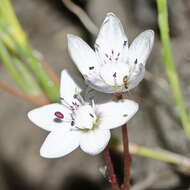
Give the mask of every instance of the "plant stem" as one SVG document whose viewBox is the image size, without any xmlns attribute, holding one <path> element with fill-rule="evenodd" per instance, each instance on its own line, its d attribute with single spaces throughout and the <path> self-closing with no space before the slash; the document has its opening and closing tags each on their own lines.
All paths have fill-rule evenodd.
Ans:
<svg viewBox="0 0 190 190">
<path fill-rule="evenodd" d="M 3 42 L 2 44 L 0 40 L 0 58 L 8 71 L 17 84 L 24 92 L 28 93 L 28 90 L 26 86 L 25 87 L 25 82 L 22 80 L 21 76 L 14 66 L 13 66 L 11 57 L 10 56 L 6 48 L 5 46 L 4 48 Z"/>
<path fill-rule="evenodd" d="M 131 157 L 129 152 L 129 148 L 128 133 L 127 124 L 124 124 L 122 127 L 123 143 L 124 152 L 123 150 L 124 167 L 124 180 L 122 188 L 122 190 L 129 190 L 130 188 L 130 173 L 131 161 Z M 121 93 L 116 93 L 115 95 L 118 100 L 124 99 L 123 98 L 123 94 Z"/>
<path fill-rule="evenodd" d="M 117 179 L 114 169 L 112 162 L 111 155 L 110 157 L 109 145 L 108 145 L 103 152 L 104 159 L 106 164 L 109 175 L 109 181 L 111 184 L 113 189 L 116 190 L 120 190 L 117 180 Z"/>
<path fill-rule="evenodd" d="M 0 89 L 1 89 L 9 93 L 10 93 L 15 96 L 22 99 L 33 103 L 37 105 L 42 105 L 49 104 L 50 102 L 47 97 L 43 96 L 34 96 L 28 95 L 24 93 L 23 92 L 16 89 L 12 88 L 8 85 L 5 83 L 1 81 L 0 82 Z"/>
<path fill-rule="evenodd" d="M 162 51 L 164 63 L 168 78 L 170 86 L 171 86 L 173 94 L 178 111 L 180 119 L 187 137 L 190 141 L 190 119 L 188 115 L 188 113 L 185 106 L 179 82 L 179 78 L 175 67 L 171 49 L 171 45 L 169 33 L 168 14 L 167 4 L 167 0 L 157 0 L 158 16 L 158 20 L 161 38 L 161 40 L 163 45 L 163 49 Z"/>
<path fill-rule="evenodd" d="M 123 125 L 122 127 L 123 143 L 124 151 L 123 155 L 124 159 L 124 181 L 123 188 L 121 189 L 125 190 L 129 190 L 130 188 L 130 173 L 131 161 L 131 157 L 129 151 L 128 133 L 127 124 Z"/>
<path fill-rule="evenodd" d="M 136 143 L 130 143 L 129 146 L 129 152 L 134 155 L 146 157 L 154 159 L 176 165 L 184 171 L 184 172 L 189 173 L 190 173 L 190 160 L 189 158 L 179 154 L 172 152 L 159 148 L 151 148 L 135 144 Z M 122 144 L 117 142 L 113 147 L 120 152 L 123 152 L 123 148 Z"/>
</svg>

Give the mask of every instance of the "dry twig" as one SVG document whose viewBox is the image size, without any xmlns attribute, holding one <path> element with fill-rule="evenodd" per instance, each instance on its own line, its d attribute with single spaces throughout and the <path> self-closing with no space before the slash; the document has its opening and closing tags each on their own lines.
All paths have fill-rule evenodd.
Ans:
<svg viewBox="0 0 190 190">
<path fill-rule="evenodd" d="M 86 12 L 70 0 L 62 0 L 63 4 L 74 14 L 78 17 L 88 31 L 94 36 L 96 36 L 98 32 L 98 28 L 97 27 L 94 23 L 89 17 Z"/>
</svg>

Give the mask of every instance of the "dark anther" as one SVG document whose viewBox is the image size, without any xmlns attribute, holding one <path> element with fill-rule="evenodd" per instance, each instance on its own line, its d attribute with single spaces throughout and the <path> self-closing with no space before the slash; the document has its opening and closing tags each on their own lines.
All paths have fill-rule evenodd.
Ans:
<svg viewBox="0 0 190 190">
<path fill-rule="evenodd" d="M 126 46 L 127 45 L 127 41 L 124 41 L 123 47 L 124 46 Z"/>
<path fill-rule="evenodd" d="M 77 98 L 77 94 L 74 94 L 73 98 L 76 99 Z"/>
<path fill-rule="evenodd" d="M 134 63 L 135 64 L 137 64 L 138 60 L 136 59 Z"/>
<path fill-rule="evenodd" d="M 89 70 L 93 70 L 94 68 L 94 66 L 90 67 L 89 66 Z"/>
<path fill-rule="evenodd" d="M 74 121 L 71 121 L 71 126 L 74 126 Z"/>
<path fill-rule="evenodd" d="M 58 118 L 54 118 L 54 122 L 59 123 L 63 122 L 62 121 L 62 119 Z"/>
<path fill-rule="evenodd" d="M 113 75 L 114 78 L 116 78 L 116 71 Z"/>
<path fill-rule="evenodd" d="M 94 118 L 94 115 L 90 113 L 89 115 Z"/>
</svg>

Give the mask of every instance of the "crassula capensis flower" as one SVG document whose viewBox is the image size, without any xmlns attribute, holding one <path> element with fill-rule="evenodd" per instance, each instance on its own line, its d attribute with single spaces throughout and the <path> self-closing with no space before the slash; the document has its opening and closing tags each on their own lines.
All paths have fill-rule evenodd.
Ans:
<svg viewBox="0 0 190 190">
<path fill-rule="evenodd" d="M 93 89 L 84 90 L 84 86 L 81 84 L 79 79 L 74 79 L 67 71 L 63 71 L 61 76 L 60 99 L 60 103 L 49 104 L 33 110 L 28 113 L 28 116 L 31 121 L 38 126 L 50 132 L 42 146 L 40 152 L 41 156 L 49 158 L 54 158 L 63 156 L 68 154 L 78 147 L 88 154 L 95 155 L 104 150 L 110 139 L 110 129 L 118 127 L 124 124 L 134 116 L 138 109 L 138 104 L 130 100 L 124 99 L 126 100 L 115 101 L 107 95 L 96 92 L 92 93 Z M 109 98 L 109 102 L 105 100 Z"/>
<path fill-rule="evenodd" d="M 112 93 L 125 92 L 137 86 L 144 77 L 145 69 L 145 65 L 150 53 L 152 49 L 154 38 L 154 32 L 151 30 L 147 30 L 138 35 L 135 39 L 130 46 L 122 25 L 119 19 L 112 13 L 108 13 L 102 25 L 99 33 L 95 43 L 95 51 L 86 43 L 80 38 L 76 36 L 69 34 L 68 37 L 68 46 L 69 52 L 73 61 L 80 71 L 84 77 L 87 84 L 93 88 L 99 91 L 106 93 Z"/>
</svg>

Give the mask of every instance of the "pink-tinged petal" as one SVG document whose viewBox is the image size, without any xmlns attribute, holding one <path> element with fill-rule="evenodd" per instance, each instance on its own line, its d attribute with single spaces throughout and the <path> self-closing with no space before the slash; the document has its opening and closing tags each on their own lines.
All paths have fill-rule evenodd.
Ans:
<svg viewBox="0 0 190 190">
<path fill-rule="evenodd" d="M 125 99 L 117 102 L 109 102 L 104 104 L 98 105 L 96 110 L 97 112 L 100 116 L 100 128 L 106 129 L 110 129 L 114 128 L 119 127 L 128 122 L 135 114 L 138 110 L 138 105 L 136 102 L 129 100 Z"/>
<path fill-rule="evenodd" d="M 121 54 L 125 53 L 126 55 L 128 48 L 128 41 L 127 36 L 126 36 L 122 25 L 118 17 L 117 17 L 112 13 L 108 13 L 100 29 L 97 39 L 95 43 L 95 47 L 98 54 L 102 56 L 104 60 L 117 61 L 122 56 Z"/>
<path fill-rule="evenodd" d="M 57 103 L 53 104 L 51 104 L 40 107 L 33 110 L 28 113 L 28 116 L 31 121 L 38 126 L 43 129 L 48 130 L 46 131 L 51 131 L 61 127 L 65 124 L 64 120 L 71 120 L 71 116 L 70 115 L 71 111 L 62 105 Z"/>
<path fill-rule="evenodd" d="M 154 31 L 150 30 L 146 30 L 136 37 L 129 48 L 129 60 L 130 64 L 138 64 L 143 63 L 141 64 L 145 65 L 148 58 L 152 49 L 154 41 Z"/>
<path fill-rule="evenodd" d="M 61 79 L 60 94 L 61 102 L 66 106 L 68 106 L 68 108 L 74 109 L 79 107 L 81 105 L 81 101 L 78 100 L 80 99 L 76 97 L 76 94 L 81 94 L 79 95 L 83 96 L 83 92 L 86 87 L 82 79 L 78 77 L 73 75 L 66 70 L 63 70 L 61 74 Z"/>
<path fill-rule="evenodd" d="M 99 65 L 95 52 L 89 47 L 87 43 L 82 40 L 82 39 L 74 35 L 69 34 L 68 37 L 68 49 L 71 57 L 74 63 L 83 75 L 90 75 L 95 73 L 99 71 Z"/>
<path fill-rule="evenodd" d="M 104 150 L 108 143 L 111 135 L 109 130 L 104 130 L 96 129 L 86 132 L 82 133 L 80 141 L 80 146 L 83 151 L 89 154 L 94 155 L 98 154 Z"/>
<path fill-rule="evenodd" d="M 60 128 L 58 129 L 53 131 L 48 135 L 43 144 L 40 150 L 40 153 L 42 157 L 49 158 L 56 158 L 64 156 L 70 153 L 74 150 L 79 146 L 80 137 L 80 133 L 77 131 L 72 131 L 64 130 L 64 128 Z"/>
</svg>

